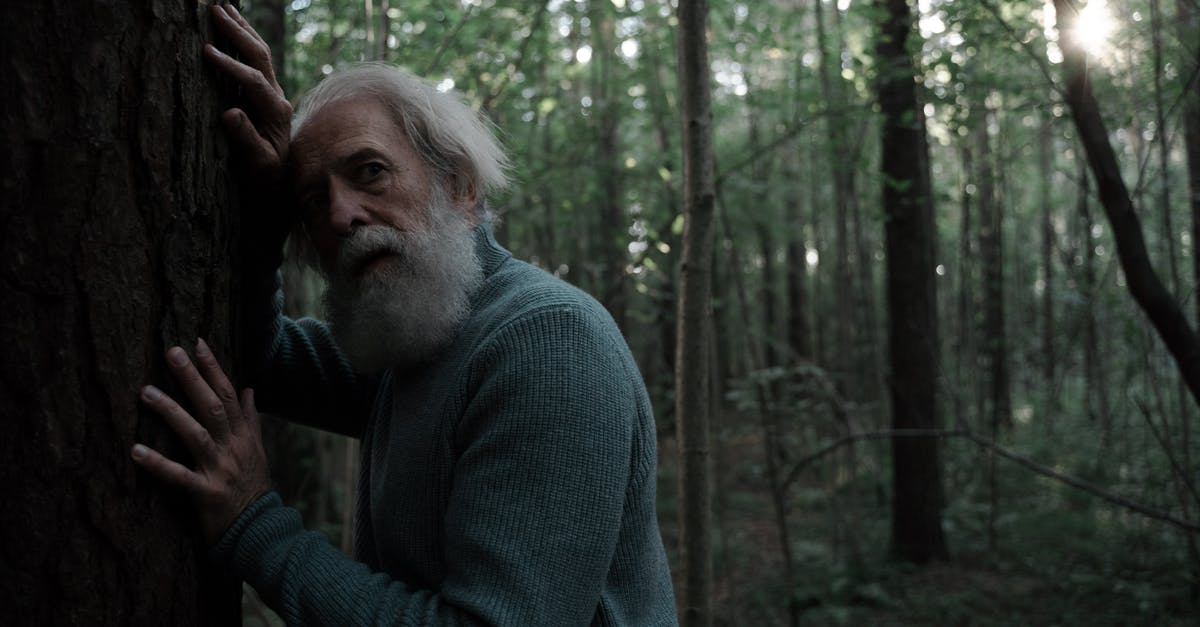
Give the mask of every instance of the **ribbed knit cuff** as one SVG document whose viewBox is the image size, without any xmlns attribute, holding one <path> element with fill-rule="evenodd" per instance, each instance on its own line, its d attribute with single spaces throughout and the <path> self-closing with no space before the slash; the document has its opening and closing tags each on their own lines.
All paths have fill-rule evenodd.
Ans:
<svg viewBox="0 0 1200 627">
<path fill-rule="evenodd" d="M 273 528 L 278 525 L 255 525 L 259 518 L 265 518 L 271 510 L 283 507 L 282 499 L 276 491 L 270 491 L 259 498 L 244 510 L 209 552 L 210 559 L 242 576 L 247 554 L 256 553 L 255 548 L 264 546 L 272 541 L 273 531 L 282 531 Z"/>
</svg>

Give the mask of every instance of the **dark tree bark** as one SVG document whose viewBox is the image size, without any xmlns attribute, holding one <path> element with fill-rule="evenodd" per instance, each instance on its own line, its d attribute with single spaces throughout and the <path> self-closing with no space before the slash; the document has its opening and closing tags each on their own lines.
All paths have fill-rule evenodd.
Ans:
<svg viewBox="0 0 1200 627">
<path fill-rule="evenodd" d="M 936 395 L 938 378 L 934 246 L 935 237 L 930 190 L 928 151 L 924 117 L 913 78 L 916 69 L 907 44 L 912 28 L 912 16 L 906 0 L 876 0 L 884 16 L 876 46 L 878 69 L 877 84 L 879 105 L 883 115 L 882 148 L 883 207 L 886 217 L 887 283 L 892 414 L 894 429 L 940 429 Z M 946 558 L 948 553 L 941 525 L 943 498 L 939 440 L 932 438 L 892 438 L 893 476 L 891 555 L 895 558 L 919 563 Z"/>
<path fill-rule="evenodd" d="M 1070 26 L 1077 12 L 1071 0 L 1054 0 L 1062 40 L 1064 81 L 1066 86 L 1065 97 L 1097 185 L 1099 197 L 1113 232 L 1119 260 L 1131 295 L 1148 317 L 1179 367 L 1181 375 L 1194 400 L 1200 402 L 1200 342 L 1177 301 L 1166 288 L 1151 263 L 1143 236 L 1141 223 L 1121 174 L 1120 167 L 1108 138 L 1108 133 L 1088 80 L 1086 53 L 1073 38 Z"/>
<path fill-rule="evenodd" d="M 0 29 L 0 72 L 5 78 L 0 123 L 5 140 L 0 151 L 0 251 L 5 315 L 0 318 L 0 484 L 5 487 L 0 517 L 0 599 L 5 625 L 239 625 L 240 584 L 210 570 L 190 502 L 181 493 L 136 470 L 128 451 L 139 440 L 179 457 L 183 452 L 160 419 L 139 407 L 138 388 L 148 382 L 175 392 L 162 355 L 167 346 L 204 337 L 221 357 L 233 357 L 237 221 L 213 75 L 202 65 L 201 46 L 207 38 L 209 6 L 182 0 L 137 0 L 129 2 L 23 2 L 5 4 Z"/>
<path fill-rule="evenodd" d="M 680 463 L 680 549 L 683 587 L 679 599 L 681 624 L 685 627 L 712 625 L 712 564 L 709 542 L 712 515 L 711 510 L 709 431 L 710 399 L 710 337 L 715 189 L 712 143 L 712 118 L 707 38 L 708 1 L 680 2 L 677 12 L 679 27 L 677 38 L 678 74 L 683 131 L 684 231 L 679 284 L 676 368 L 676 414 Z"/>
</svg>

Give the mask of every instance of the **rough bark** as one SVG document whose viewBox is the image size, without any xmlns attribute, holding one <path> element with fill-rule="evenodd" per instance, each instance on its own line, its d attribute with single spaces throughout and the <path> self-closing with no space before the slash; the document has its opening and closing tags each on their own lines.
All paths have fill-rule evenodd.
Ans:
<svg viewBox="0 0 1200 627">
<path fill-rule="evenodd" d="M 1064 57 L 1063 69 L 1066 88 L 1065 97 L 1097 185 L 1099 197 L 1114 234 L 1118 256 L 1129 290 L 1135 301 L 1144 311 L 1175 361 L 1194 401 L 1200 402 L 1200 340 L 1187 320 L 1178 302 L 1166 288 L 1151 263 L 1143 236 L 1141 224 L 1122 176 L 1116 156 L 1109 141 L 1107 130 L 1089 82 L 1085 52 L 1073 39 L 1069 25 L 1076 12 L 1070 0 L 1055 0 Z"/>
<path fill-rule="evenodd" d="M 0 485 L 5 486 L 0 521 L 0 600 L 6 625 L 235 625 L 240 623 L 239 584 L 210 571 L 189 500 L 135 468 L 128 454 L 134 441 L 147 442 L 178 457 L 183 452 L 160 419 L 138 406 L 138 387 L 149 382 L 174 392 L 162 355 L 166 346 L 204 337 L 221 357 L 233 357 L 237 225 L 213 75 L 203 67 L 200 51 L 208 30 L 208 4 L 177 0 L 136 0 L 128 2 L 21 2 L 5 5 L 0 28 L 0 72 L 5 78 L 0 123 L 5 140 L 0 151 L 0 267 L 5 313 L 0 319 Z"/>
<path fill-rule="evenodd" d="M 711 304 L 711 275 L 715 198 L 712 141 L 712 118 L 709 69 L 706 36 L 708 5 L 706 0 L 679 3 L 677 44 L 684 161 L 684 231 L 679 286 L 676 368 L 676 413 L 680 462 L 680 548 L 683 588 L 678 598 L 682 626 L 706 626 L 712 624 L 712 564 L 709 543 L 711 524 L 711 490 L 709 476 L 709 367 Z"/>
<path fill-rule="evenodd" d="M 883 16 L 876 48 L 878 67 L 877 88 L 880 108 L 883 115 L 882 148 L 883 207 L 886 217 L 885 235 L 886 241 L 892 423 L 894 429 L 940 429 L 936 395 L 938 378 L 934 244 L 934 230 L 925 121 L 913 78 L 916 69 L 907 44 L 912 28 L 912 16 L 906 0 L 876 0 Z M 939 440 L 933 439 L 897 439 L 892 440 L 893 492 L 890 554 L 897 559 L 920 563 L 947 557 L 948 552 L 941 526 L 943 499 Z"/>
</svg>

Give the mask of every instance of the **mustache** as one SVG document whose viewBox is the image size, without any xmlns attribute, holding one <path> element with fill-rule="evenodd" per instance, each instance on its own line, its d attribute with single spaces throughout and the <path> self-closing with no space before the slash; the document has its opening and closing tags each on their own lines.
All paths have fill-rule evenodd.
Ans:
<svg viewBox="0 0 1200 627">
<path fill-rule="evenodd" d="M 348 238 L 343 241 L 339 249 L 334 269 L 338 275 L 349 278 L 356 277 L 364 267 L 374 260 L 384 256 L 406 257 L 419 238 L 419 234 L 402 231 L 393 227 L 384 225 L 357 228 Z"/>
</svg>

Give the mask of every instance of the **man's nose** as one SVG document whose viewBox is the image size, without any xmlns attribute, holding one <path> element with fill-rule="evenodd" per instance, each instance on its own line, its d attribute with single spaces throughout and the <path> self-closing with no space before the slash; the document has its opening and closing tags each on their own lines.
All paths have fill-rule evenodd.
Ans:
<svg viewBox="0 0 1200 627">
<path fill-rule="evenodd" d="M 371 213 L 361 202 L 361 195 L 344 183 L 335 180 L 330 183 L 329 192 L 329 213 L 330 225 L 336 235 L 343 237 L 350 235 L 356 228 L 370 224 L 372 220 Z"/>
</svg>

